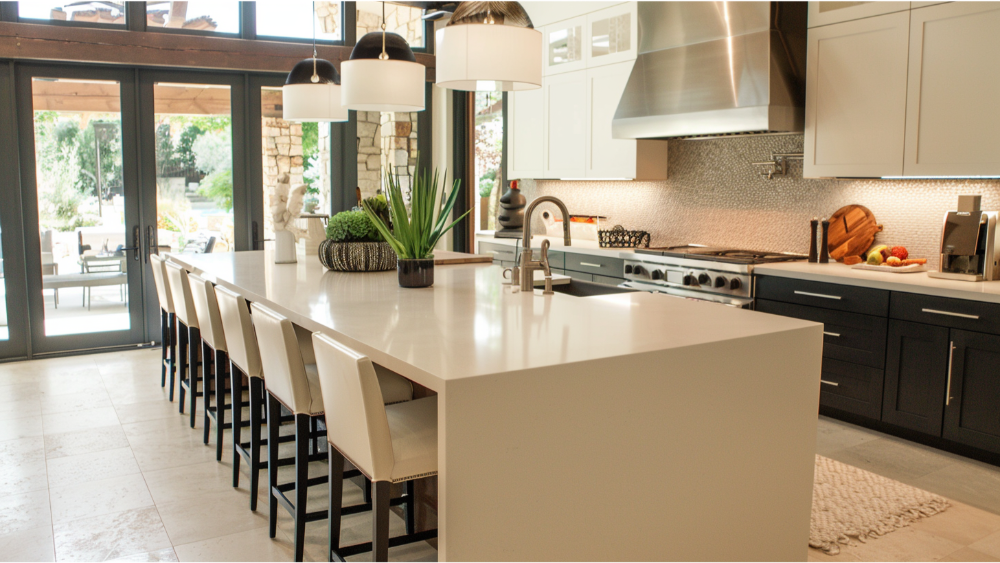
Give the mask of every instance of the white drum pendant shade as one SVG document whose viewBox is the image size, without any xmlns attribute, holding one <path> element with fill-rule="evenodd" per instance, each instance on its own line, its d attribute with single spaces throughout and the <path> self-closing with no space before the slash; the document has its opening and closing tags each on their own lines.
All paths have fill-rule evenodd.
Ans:
<svg viewBox="0 0 1000 563">
<path fill-rule="evenodd" d="M 289 75 L 282 89 L 282 115 L 284 120 L 302 122 L 348 122 L 348 109 L 342 106 L 340 78 L 331 62 L 321 59 L 306 59 L 297 63 Z"/>
<path fill-rule="evenodd" d="M 446 88 L 465 91 L 515 91 L 541 88 L 542 80 L 542 33 L 536 29 L 492 24 L 462 24 L 446 26 L 436 32 L 436 85 Z"/>
<path fill-rule="evenodd" d="M 402 112 L 424 111 L 425 107 L 425 67 L 417 62 L 405 39 L 394 33 L 385 32 L 385 52 L 389 59 L 380 59 L 379 55 L 383 52 L 383 32 L 370 32 L 360 39 L 352 52 L 350 59 L 340 64 L 343 78 L 342 103 L 347 109 L 359 111 Z"/>
</svg>

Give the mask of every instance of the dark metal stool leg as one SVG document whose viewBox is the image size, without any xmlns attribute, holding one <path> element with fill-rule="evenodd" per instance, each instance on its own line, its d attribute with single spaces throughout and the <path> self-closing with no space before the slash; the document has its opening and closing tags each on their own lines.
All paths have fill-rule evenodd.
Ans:
<svg viewBox="0 0 1000 563">
<path fill-rule="evenodd" d="M 204 373 L 205 365 L 199 365 L 199 353 L 201 346 L 201 340 L 199 328 L 188 327 L 188 378 L 189 386 L 188 390 L 190 405 L 190 427 L 195 429 L 196 423 L 196 417 L 197 393 L 199 379 L 204 381 L 202 375 Z M 206 387 L 203 383 L 203 396 L 205 396 Z"/>
<path fill-rule="evenodd" d="M 255 512 L 257 508 L 260 466 L 261 432 L 262 415 L 264 415 L 266 408 L 266 393 L 264 389 L 263 380 L 259 378 L 250 378 L 250 417 L 251 422 L 250 455 L 250 510 Z M 268 424 L 268 432 L 270 429 L 270 424 Z"/>
<path fill-rule="evenodd" d="M 214 359 L 216 407 L 216 455 L 217 461 L 221 461 L 223 451 L 224 431 L 226 424 L 226 380 L 228 361 L 227 352 L 216 350 Z M 235 410 L 241 407 L 242 397 L 233 393 L 230 403 L 234 412 L 232 420 L 235 421 Z M 235 433 L 235 422 L 233 427 Z"/>
<path fill-rule="evenodd" d="M 278 481 L 279 428 L 281 415 L 280 403 L 267 392 L 268 461 L 268 485 L 269 507 L 269 537 L 273 539 L 276 535 L 278 505 L 275 491 Z"/>
<path fill-rule="evenodd" d="M 229 365 L 229 372 L 231 376 L 232 404 L 232 425 L 233 453 L 233 487 L 239 487 L 240 468 L 241 456 L 238 448 L 242 442 L 241 430 L 242 422 L 242 409 L 240 404 L 242 401 L 242 374 L 230 360 Z M 221 431 L 218 441 L 221 444 Z M 219 450 L 221 454 L 221 445 Z"/>
<path fill-rule="evenodd" d="M 167 313 L 164 309 L 160 309 L 161 323 L 161 388 L 164 388 L 166 385 L 168 366 L 169 334 L 169 327 Z"/>
<path fill-rule="evenodd" d="M 390 481 L 375 481 L 373 485 L 373 528 L 372 561 L 381 562 L 388 562 L 389 526 L 389 513 L 391 486 Z"/>
<path fill-rule="evenodd" d="M 179 412 L 183 415 L 185 408 L 185 385 L 190 377 L 191 367 L 189 363 L 189 352 L 188 347 L 190 332 L 185 324 L 177 320 L 176 329 L 178 337 L 179 347 L 178 364 L 179 388 L 178 392 Z"/>
<path fill-rule="evenodd" d="M 406 502 L 404 508 L 405 513 L 406 533 L 411 534 L 415 533 L 415 527 L 416 517 L 415 512 L 416 508 L 414 480 L 405 482 L 406 496 Z"/>
<path fill-rule="evenodd" d="M 329 487 L 328 530 L 328 560 L 333 561 L 332 554 L 340 549 L 341 519 L 342 515 L 344 462 L 344 458 L 340 452 L 333 447 L 328 445 Z"/>
<path fill-rule="evenodd" d="M 295 493 L 294 516 L 295 538 L 294 542 L 295 556 L 295 562 L 303 561 L 306 524 L 308 485 L 308 470 L 310 449 L 312 418 L 305 414 L 297 414 L 295 418 L 296 447 L 295 460 L 296 475 L 295 480 Z"/>
<path fill-rule="evenodd" d="M 202 368 L 203 408 L 203 443 L 208 446 L 210 433 L 213 410 L 212 395 L 217 396 L 217 389 L 216 385 L 217 379 L 214 374 L 217 370 L 215 363 L 215 356 L 212 349 L 204 339 L 201 346 Z"/>
<path fill-rule="evenodd" d="M 167 317 L 167 332 L 169 340 L 169 348 L 168 352 L 170 357 L 169 366 L 169 401 L 173 401 L 174 397 L 175 379 L 175 375 L 178 369 L 177 332 L 176 317 L 174 313 L 169 313 Z"/>
</svg>

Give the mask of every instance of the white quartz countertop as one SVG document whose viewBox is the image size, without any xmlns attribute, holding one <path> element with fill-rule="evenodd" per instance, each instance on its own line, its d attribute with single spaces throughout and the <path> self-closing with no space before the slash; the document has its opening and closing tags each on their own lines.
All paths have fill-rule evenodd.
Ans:
<svg viewBox="0 0 1000 563">
<path fill-rule="evenodd" d="M 635 249 L 621 248 L 616 249 L 600 247 L 598 241 L 572 239 L 570 247 L 564 246 L 564 238 L 542 235 L 533 235 L 531 245 L 532 249 L 540 249 L 543 240 L 550 240 L 550 250 L 582 254 L 605 256 L 627 259 L 634 257 Z M 489 235 L 477 235 L 475 241 L 512 246 L 521 246 L 522 239 L 494 238 Z"/>
<path fill-rule="evenodd" d="M 435 390 L 449 380 L 646 353 L 811 327 L 814 323 L 645 292 L 583 298 L 558 293 L 544 297 L 540 291 L 513 293 L 501 284 L 502 267 L 486 264 L 436 266 L 434 286 L 422 289 L 406 289 L 398 286 L 396 272 L 350 273 L 327 271 L 316 259 L 301 259 L 297 264 L 275 265 L 270 251 L 171 255 L 170 259 L 195 270 L 212 281 L 272 307 L 309 330 L 322 331 L 370 356 L 373 360 Z"/>
<path fill-rule="evenodd" d="M 854 269 L 839 263 L 817 264 L 802 261 L 755 266 L 754 274 L 766 275 L 866 287 L 895 291 L 996 303 L 1000 303 L 1000 281 L 970 282 L 932 278 L 925 272 L 909 273 L 896 273 Z"/>
</svg>

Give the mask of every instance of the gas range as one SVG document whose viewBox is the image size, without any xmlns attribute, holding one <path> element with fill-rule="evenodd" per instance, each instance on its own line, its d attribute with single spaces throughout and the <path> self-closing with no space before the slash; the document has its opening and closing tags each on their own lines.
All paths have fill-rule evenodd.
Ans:
<svg viewBox="0 0 1000 563">
<path fill-rule="evenodd" d="M 626 287 L 668 294 L 693 299 L 711 301 L 742 308 L 751 308 L 754 301 L 752 275 L 754 265 L 807 259 L 805 255 L 715 248 L 692 245 L 681 246 L 643 249 L 636 249 L 634 258 L 625 260 Z"/>
</svg>

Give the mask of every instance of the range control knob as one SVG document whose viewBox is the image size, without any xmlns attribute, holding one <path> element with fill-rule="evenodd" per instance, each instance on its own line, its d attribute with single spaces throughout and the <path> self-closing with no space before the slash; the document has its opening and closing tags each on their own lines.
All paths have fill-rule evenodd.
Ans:
<svg viewBox="0 0 1000 563">
<path fill-rule="evenodd" d="M 728 283 L 727 277 L 722 276 L 717 276 L 714 281 L 714 288 L 724 288 Z"/>
<path fill-rule="evenodd" d="M 696 285 L 697 283 L 695 278 L 693 274 L 688 274 L 683 277 L 682 281 L 683 285 L 687 286 Z"/>
<path fill-rule="evenodd" d="M 741 288 L 743 284 L 742 285 L 742 281 L 738 278 L 733 278 L 730 282 L 730 289 L 733 290 L 737 290 Z"/>
<path fill-rule="evenodd" d="M 633 266 L 631 265 L 625 265 L 624 269 L 624 273 L 627 274 L 632 274 L 633 272 Z"/>
<path fill-rule="evenodd" d="M 709 274 L 705 273 L 701 273 L 698 277 L 698 283 L 701 285 L 709 285 L 712 281 L 711 277 Z"/>
<path fill-rule="evenodd" d="M 651 273 L 651 278 L 654 280 L 659 280 L 663 278 L 663 274 L 662 271 L 658 270 L 652 270 Z"/>
<path fill-rule="evenodd" d="M 644 268 L 638 265 L 635 265 L 633 269 L 633 273 L 638 276 L 643 275 L 644 271 Z"/>
</svg>

